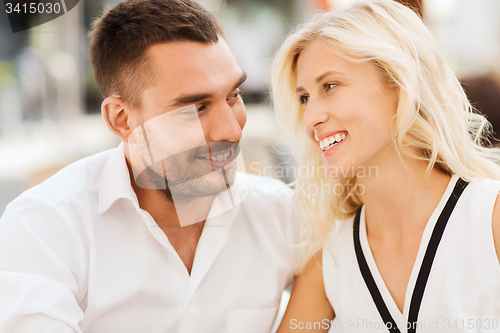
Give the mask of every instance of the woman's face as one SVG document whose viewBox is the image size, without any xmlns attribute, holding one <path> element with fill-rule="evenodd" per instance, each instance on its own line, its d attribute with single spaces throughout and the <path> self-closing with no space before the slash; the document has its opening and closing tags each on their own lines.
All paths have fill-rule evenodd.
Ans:
<svg viewBox="0 0 500 333">
<path fill-rule="evenodd" d="M 313 141 L 324 158 L 330 177 L 339 178 L 350 177 L 363 171 L 368 172 L 369 167 L 380 167 L 384 163 L 390 162 L 394 154 L 392 139 L 393 126 L 398 102 L 395 90 L 388 89 L 379 69 L 370 62 L 356 63 L 349 62 L 332 52 L 326 42 L 320 40 L 314 42 L 300 54 L 297 64 L 297 95 L 305 109 L 303 123 L 308 136 Z"/>
</svg>

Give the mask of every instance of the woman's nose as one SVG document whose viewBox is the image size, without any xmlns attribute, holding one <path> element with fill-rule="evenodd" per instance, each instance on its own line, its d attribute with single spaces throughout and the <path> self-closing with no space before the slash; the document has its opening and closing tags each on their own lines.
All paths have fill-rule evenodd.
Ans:
<svg viewBox="0 0 500 333">
<path fill-rule="evenodd" d="M 315 101 L 310 99 L 305 106 L 305 110 L 303 122 L 306 129 L 310 131 L 314 131 L 320 124 L 326 122 L 329 118 L 329 116 L 325 109 L 325 107 L 323 104 L 315 102 Z"/>
</svg>

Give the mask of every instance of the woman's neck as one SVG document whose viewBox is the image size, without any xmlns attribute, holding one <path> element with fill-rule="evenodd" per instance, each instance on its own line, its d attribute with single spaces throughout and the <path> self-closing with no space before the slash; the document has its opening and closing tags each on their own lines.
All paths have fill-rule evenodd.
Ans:
<svg viewBox="0 0 500 333">
<path fill-rule="evenodd" d="M 365 217 L 367 228 L 367 232 L 370 236 L 382 240 L 388 239 L 393 240 L 400 240 L 407 235 L 422 231 L 439 202 L 446 189 L 451 177 L 433 168 L 428 175 L 427 170 L 428 162 L 403 156 L 403 161 L 396 152 L 395 156 L 390 157 L 386 156 L 385 160 L 381 163 L 377 163 L 377 174 L 369 178 L 359 178 L 358 183 L 361 187 L 358 192 L 363 191 L 361 199 L 365 206 Z"/>
</svg>

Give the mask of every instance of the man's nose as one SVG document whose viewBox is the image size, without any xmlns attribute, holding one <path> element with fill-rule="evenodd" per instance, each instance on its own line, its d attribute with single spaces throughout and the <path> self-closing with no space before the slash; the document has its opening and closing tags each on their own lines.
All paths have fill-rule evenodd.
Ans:
<svg viewBox="0 0 500 333">
<path fill-rule="evenodd" d="M 326 106 L 322 103 L 314 102 L 316 101 L 310 99 L 305 107 L 303 122 L 305 128 L 310 131 L 314 131 L 320 124 L 325 122 L 329 120 L 329 115 L 326 111 Z"/>
<path fill-rule="evenodd" d="M 217 107 L 217 111 L 212 113 L 211 117 L 206 129 L 206 136 L 207 142 L 235 142 L 239 141 L 242 135 L 242 130 L 241 117 L 245 116 L 238 113 L 245 112 L 242 105 L 243 110 L 233 110 L 228 104 Z"/>
</svg>

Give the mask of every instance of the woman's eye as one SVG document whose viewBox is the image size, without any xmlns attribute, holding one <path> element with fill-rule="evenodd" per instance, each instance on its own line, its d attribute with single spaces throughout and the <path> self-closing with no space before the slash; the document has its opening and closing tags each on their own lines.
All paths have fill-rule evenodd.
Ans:
<svg viewBox="0 0 500 333">
<path fill-rule="evenodd" d="M 299 98 L 300 104 L 304 105 L 305 104 L 308 102 L 309 96 L 300 96 Z"/>
<path fill-rule="evenodd" d="M 207 106 L 203 105 L 199 107 L 197 107 L 196 111 L 199 112 L 200 112 L 206 109 L 206 107 Z"/>
<path fill-rule="evenodd" d="M 332 89 L 338 85 L 337 83 L 326 83 L 328 84 L 324 84 L 324 86 L 327 92 L 328 91 L 331 89 Z"/>
</svg>

